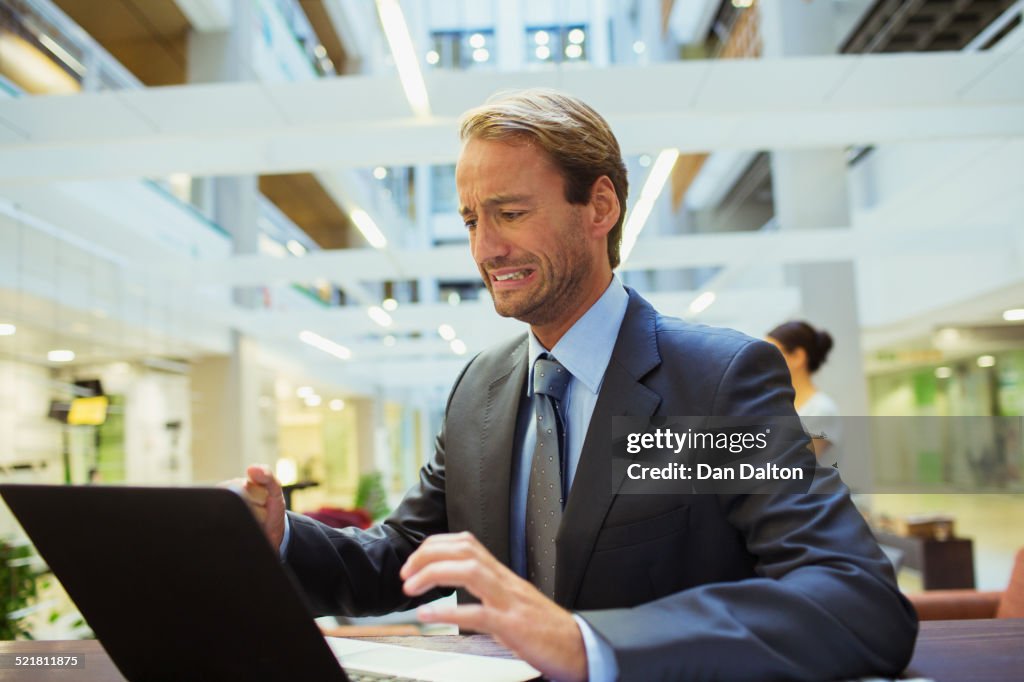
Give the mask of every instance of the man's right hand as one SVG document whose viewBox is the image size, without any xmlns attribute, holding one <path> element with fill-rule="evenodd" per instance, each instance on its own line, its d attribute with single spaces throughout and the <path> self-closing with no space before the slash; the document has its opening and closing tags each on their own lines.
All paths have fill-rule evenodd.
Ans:
<svg viewBox="0 0 1024 682">
<path fill-rule="evenodd" d="M 283 539 L 285 523 L 285 507 L 284 496 L 279 482 L 269 467 L 265 465 L 250 465 L 246 471 L 247 479 L 233 479 L 221 484 L 238 492 L 249 506 L 275 551 L 279 551 Z"/>
</svg>

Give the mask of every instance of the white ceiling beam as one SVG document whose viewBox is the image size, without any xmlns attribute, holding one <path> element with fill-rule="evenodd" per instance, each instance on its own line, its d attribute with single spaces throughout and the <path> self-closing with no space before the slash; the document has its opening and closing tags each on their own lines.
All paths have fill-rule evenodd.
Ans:
<svg viewBox="0 0 1024 682">
<path fill-rule="evenodd" d="M 233 16 L 232 0 L 174 0 L 178 7 L 187 18 L 194 29 L 200 32 L 213 32 L 229 30 Z"/>
<path fill-rule="evenodd" d="M 651 270 L 742 265 L 754 262 L 760 265 L 814 263 L 848 260 L 904 251 L 916 253 L 964 251 L 986 248 L 991 243 L 977 238 L 983 234 L 990 239 L 1012 238 L 1017 229 L 1013 226 L 975 226 L 966 232 L 958 226 L 923 226 L 892 230 L 832 228 L 660 236 L 640 239 L 624 266 L 623 270 Z M 342 249 L 311 252 L 300 258 L 280 259 L 265 255 L 241 255 L 219 260 L 196 262 L 176 273 L 181 281 L 199 285 L 255 286 L 334 278 L 340 273 L 354 281 L 379 281 L 427 277 L 471 280 L 480 277 L 466 245 L 448 245 L 420 251 L 393 251 L 386 253 L 371 249 Z"/>
<path fill-rule="evenodd" d="M 925 140 L 1024 136 L 1024 54 L 984 52 L 971 54 L 857 55 L 781 59 L 690 61 L 667 64 L 537 72 L 431 73 L 428 84 L 435 105 L 433 118 L 421 122 L 411 118 L 397 79 L 389 75 L 355 76 L 298 83 L 246 83 L 212 84 L 48 97 L 0 100 L 0 182 L 26 182 L 64 178 L 164 175 L 183 171 L 193 175 L 317 171 L 340 168 L 453 162 L 458 154 L 457 115 L 501 89 L 542 85 L 556 87 L 583 97 L 609 119 L 627 155 L 674 146 L 687 153 L 723 149 L 777 149 L 874 144 Z"/>
<path fill-rule="evenodd" d="M 498 315 L 489 297 L 465 302 L 455 307 L 444 304 L 405 304 L 392 313 L 393 325 L 384 329 L 371 321 L 362 309 L 353 307 L 271 312 L 234 310 L 235 325 L 246 332 L 263 339 L 296 339 L 301 330 L 308 329 L 348 347 L 353 352 L 353 362 L 370 359 L 446 355 L 452 351 L 436 332 L 441 323 L 452 325 L 458 337 L 477 351 L 490 344 L 526 330 L 524 323 Z M 776 310 L 779 306 L 791 307 L 799 302 L 799 291 L 793 287 L 764 287 L 755 289 L 733 289 L 721 292 L 709 312 L 709 317 L 731 320 L 749 315 L 751 310 Z M 651 292 L 645 296 L 664 314 L 690 317 L 686 309 L 698 292 L 692 291 Z M 385 346 L 378 337 L 393 333 L 401 339 L 393 346 Z M 412 331 L 423 335 L 416 339 L 401 338 Z"/>
</svg>

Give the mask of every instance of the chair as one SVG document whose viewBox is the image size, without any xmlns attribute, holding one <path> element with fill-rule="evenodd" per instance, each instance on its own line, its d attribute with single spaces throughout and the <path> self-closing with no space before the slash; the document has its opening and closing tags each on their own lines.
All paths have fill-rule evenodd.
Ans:
<svg viewBox="0 0 1024 682">
<path fill-rule="evenodd" d="M 920 620 L 947 620 L 1001 618 L 1024 618 L 1024 548 L 1017 553 L 1009 582 L 1006 591 L 949 590 L 935 590 L 906 595 L 916 609 Z"/>
<path fill-rule="evenodd" d="M 346 509 L 327 507 L 322 507 L 318 510 L 304 513 L 309 517 L 335 528 L 342 528 L 353 526 L 363 529 L 369 528 L 372 524 L 372 520 L 368 512 L 360 508 L 352 509 Z"/>
</svg>

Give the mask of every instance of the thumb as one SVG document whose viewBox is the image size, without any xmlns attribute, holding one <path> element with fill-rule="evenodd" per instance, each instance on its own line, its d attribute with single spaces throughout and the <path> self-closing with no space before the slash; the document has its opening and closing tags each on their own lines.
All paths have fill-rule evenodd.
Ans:
<svg viewBox="0 0 1024 682">
<path fill-rule="evenodd" d="M 271 493 L 280 489 L 280 484 L 270 467 L 264 464 L 255 464 L 249 466 L 246 471 L 247 477 L 255 483 L 266 486 Z"/>
<path fill-rule="evenodd" d="M 283 493 L 280 483 L 269 466 L 262 464 L 256 464 L 247 467 L 246 472 L 248 479 L 253 483 L 265 487 L 267 492 L 266 505 L 266 519 L 264 523 L 264 529 L 274 548 L 279 549 L 284 534 L 285 516 L 285 505 Z"/>
</svg>

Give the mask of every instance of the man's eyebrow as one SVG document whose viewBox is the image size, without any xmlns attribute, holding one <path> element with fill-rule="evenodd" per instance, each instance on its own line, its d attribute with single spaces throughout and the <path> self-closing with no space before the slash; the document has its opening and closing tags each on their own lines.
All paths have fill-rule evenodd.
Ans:
<svg viewBox="0 0 1024 682">
<path fill-rule="evenodd" d="M 484 207 L 489 208 L 499 205 L 511 203 L 516 203 L 524 201 L 528 199 L 527 195 L 497 195 L 487 199 L 482 202 Z M 474 211 L 465 206 L 461 206 L 458 211 L 463 217 L 474 212 Z"/>
</svg>

